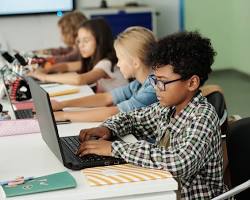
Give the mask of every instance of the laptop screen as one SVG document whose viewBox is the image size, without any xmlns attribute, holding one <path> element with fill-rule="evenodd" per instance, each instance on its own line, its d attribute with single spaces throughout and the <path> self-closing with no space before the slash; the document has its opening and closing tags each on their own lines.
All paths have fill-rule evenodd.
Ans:
<svg viewBox="0 0 250 200">
<path fill-rule="evenodd" d="M 63 164 L 63 157 L 61 144 L 59 140 L 59 136 L 52 109 L 48 93 L 39 86 L 32 78 L 28 77 L 26 79 L 28 82 L 31 92 L 36 111 L 36 117 L 37 117 L 41 132 L 42 137 L 50 149 Z"/>
<path fill-rule="evenodd" d="M 9 111 L 10 113 L 9 112 L 11 119 L 16 119 L 16 115 L 15 114 L 13 105 L 11 101 L 10 97 L 6 84 L 4 80 L 4 78 L 2 75 L 1 80 L 1 85 L 3 85 L 4 92 L 7 98 L 8 104 L 10 105 L 10 109 Z"/>
</svg>

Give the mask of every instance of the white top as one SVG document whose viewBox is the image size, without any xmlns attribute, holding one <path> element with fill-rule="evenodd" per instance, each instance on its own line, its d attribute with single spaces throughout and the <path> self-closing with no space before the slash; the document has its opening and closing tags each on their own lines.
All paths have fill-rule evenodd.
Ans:
<svg viewBox="0 0 250 200">
<path fill-rule="evenodd" d="M 128 84 L 128 81 L 124 78 L 119 69 L 116 65 L 114 68 L 114 70 L 113 72 L 111 71 L 112 67 L 112 63 L 110 60 L 106 59 L 103 59 L 97 63 L 94 68 L 95 69 L 101 69 L 110 77 L 108 78 L 103 78 L 97 81 L 97 92 L 108 92 L 115 88 Z"/>
</svg>

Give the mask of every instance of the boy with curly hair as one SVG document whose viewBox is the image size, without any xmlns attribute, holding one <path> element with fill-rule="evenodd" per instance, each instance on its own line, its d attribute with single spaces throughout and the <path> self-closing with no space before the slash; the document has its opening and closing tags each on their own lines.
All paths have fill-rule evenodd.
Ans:
<svg viewBox="0 0 250 200">
<path fill-rule="evenodd" d="M 223 183 L 223 164 L 220 134 L 219 120 L 214 108 L 201 93 L 199 89 L 208 78 L 214 59 L 215 53 L 212 47 L 209 39 L 202 37 L 198 32 L 182 32 L 174 34 L 162 39 L 158 43 L 153 49 L 148 61 L 154 68 L 154 75 L 151 76 L 151 81 L 155 88 L 159 102 L 145 108 L 126 113 L 120 113 L 104 122 L 100 127 L 90 129 L 82 130 L 80 134 L 81 145 L 78 152 L 80 156 L 88 154 L 94 154 L 118 157 L 123 159 L 129 163 L 149 168 L 163 169 L 168 171 L 179 180 L 181 199 L 210 199 L 224 192 L 226 188 Z M 122 141 L 107 141 L 113 136 L 124 136 L 128 134 L 134 134 L 138 140 L 136 143 L 129 143 Z M 93 136 L 99 137 L 99 140 L 89 140 Z M 155 141 L 153 144 L 147 141 Z"/>
</svg>

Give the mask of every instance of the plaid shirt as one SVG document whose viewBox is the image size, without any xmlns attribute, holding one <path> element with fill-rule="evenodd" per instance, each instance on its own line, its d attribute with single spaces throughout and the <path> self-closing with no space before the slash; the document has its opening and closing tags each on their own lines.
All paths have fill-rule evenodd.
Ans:
<svg viewBox="0 0 250 200">
<path fill-rule="evenodd" d="M 136 143 L 127 143 L 123 141 L 116 141 L 112 142 L 112 156 L 122 158 L 126 161 L 143 167 L 167 170 L 175 177 L 179 180 L 181 195 L 181 199 L 209 199 L 222 193 L 226 190 L 223 183 L 223 162 L 219 124 L 219 120 L 215 110 L 212 105 L 208 103 L 205 97 L 199 92 L 177 116 L 174 116 L 175 107 L 164 107 L 157 103 L 145 108 L 126 113 L 120 113 L 104 122 L 102 125 L 109 128 L 114 136 L 124 136 L 128 134 L 132 134 L 136 136 L 138 140 Z M 169 138 L 167 142 L 162 142 L 165 138 Z M 146 141 L 155 141 L 154 144 Z"/>
</svg>

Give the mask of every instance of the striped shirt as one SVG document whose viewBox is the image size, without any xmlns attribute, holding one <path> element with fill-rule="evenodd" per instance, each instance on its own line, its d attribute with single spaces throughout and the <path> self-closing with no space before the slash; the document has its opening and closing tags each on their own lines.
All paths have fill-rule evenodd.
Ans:
<svg viewBox="0 0 250 200">
<path fill-rule="evenodd" d="M 213 106 L 207 102 L 206 98 L 201 95 L 201 92 L 198 92 L 189 103 L 178 115 L 174 116 L 175 107 L 163 107 L 158 102 L 148 107 L 127 113 L 121 112 L 105 121 L 102 125 L 109 128 L 114 136 L 124 136 L 128 134 L 133 134 L 139 140 L 135 143 L 127 143 L 123 141 L 116 141 L 112 142 L 112 156 L 122 158 L 126 161 L 143 167 L 161 169 L 169 171 L 172 175 L 178 179 L 180 185 L 181 199 L 210 199 L 226 191 L 223 181 L 223 161 L 220 134 L 219 119 Z M 153 144 L 147 141 L 155 141 Z"/>
</svg>

